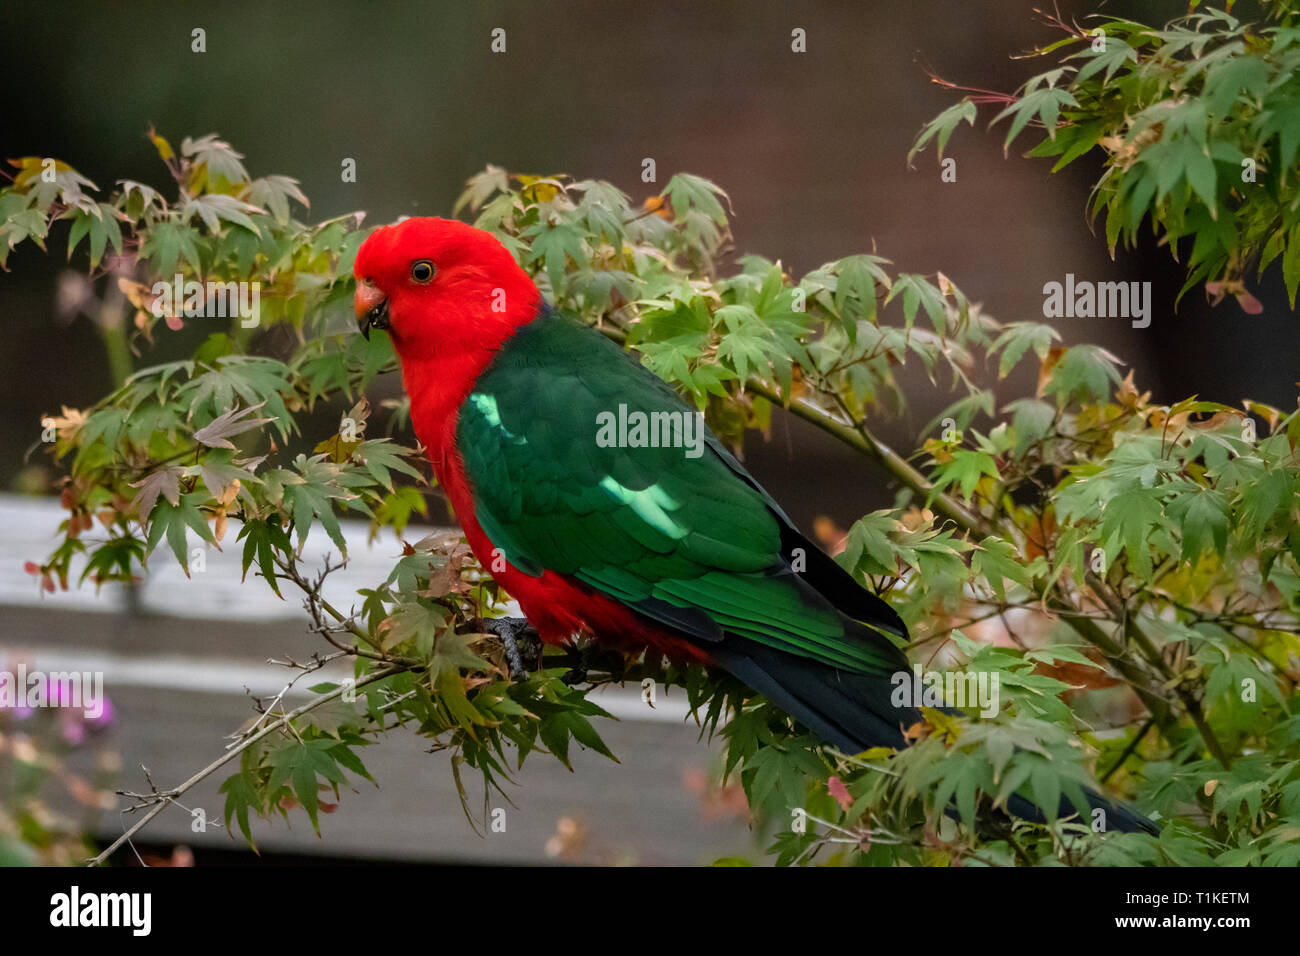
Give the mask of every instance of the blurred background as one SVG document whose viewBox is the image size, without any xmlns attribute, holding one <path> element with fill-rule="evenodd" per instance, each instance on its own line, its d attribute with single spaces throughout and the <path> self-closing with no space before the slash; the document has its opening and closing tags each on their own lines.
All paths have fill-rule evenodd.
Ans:
<svg viewBox="0 0 1300 956">
<path fill-rule="evenodd" d="M 947 150 L 957 161 L 957 182 L 942 183 L 933 150 L 908 168 L 905 155 L 922 124 L 960 97 L 929 82 L 926 69 L 966 86 L 1010 92 L 1045 63 L 1013 56 L 1057 38 L 1033 13 L 1040 0 L 914 0 L 910 4 L 755 2 L 344 3 L 327 0 L 298 4 L 6 3 L 1 6 L 0 55 L 11 81 L 0 115 L 0 157 L 58 156 L 109 191 L 118 177 L 168 185 L 146 133 L 151 124 L 173 141 L 216 131 L 244 154 L 251 174 L 291 174 L 312 200 L 311 220 L 364 209 L 371 223 L 411 214 L 447 215 L 466 178 L 490 163 L 525 172 L 611 180 L 638 201 L 659 190 L 639 180 L 643 158 L 655 159 L 660 187 L 676 170 L 706 175 L 731 194 L 736 250 L 780 259 L 795 275 L 850 253 L 876 250 L 903 271 L 946 274 L 999 320 L 1042 320 L 1043 283 L 1065 278 L 1153 282 L 1153 324 L 1139 331 L 1124 320 L 1059 320 L 1065 343 L 1097 342 L 1121 357 L 1158 402 L 1198 395 L 1234 405 L 1246 397 L 1289 408 L 1300 373 L 1300 325 L 1287 305 L 1277 264 L 1252 291 L 1265 310 L 1250 317 L 1230 299 L 1212 309 L 1198 289 L 1173 306 L 1184 275 L 1165 250 L 1148 245 L 1114 263 L 1087 220 L 1088 189 L 1099 169 L 1091 157 L 1052 177 L 1049 164 L 1002 152 L 1005 128 L 961 127 Z M 158 570 L 134 593 L 59 593 L 42 598 L 22 562 L 46 557 L 61 516 L 41 456 L 27 457 L 44 415 L 94 402 L 112 386 L 112 371 L 62 257 L 22 248 L 1 275 L 0 404 L 0 596 L 0 660 L 104 670 L 113 712 L 95 728 L 44 728 L 67 753 L 86 825 L 105 838 L 121 830 L 119 815 L 86 809 L 104 784 L 147 790 L 141 763 L 161 787 L 173 784 L 220 751 L 222 736 L 252 713 L 247 695 L 272 696 L 285 680 L 267 658 L 306 657 L 314 647 L 298 608 L 239 586 L 235 555 L 213 556 L 201 587 Z M 586 754 L 572 774 L 541 760 L 521 772 L 506 833 L 477 836 L 464 819 L 443 756 L 425 754 L 418 740 L 389 734 L 367 761 L 381 787 L 346 795 L 317 838 L 303 822 L 254 830 L 267 859 L 687 863 L 754 851 L 742 798 L 706 784 L 714 755 L 672 699 L 653 711 L 614 693 L 608 706 L 623 718 L 605 737 L 623 764 Z M 841 525 L 892 501 L 892 490 L 808 426 L 781 417 L 769 441 L 752 435 L 746 463 L 805 528 L 823 514 Z M 155 861 L 239 860 L 242 844 L 173 810 L 148 830 Z M 918 428 L 956 395 L 915 375 L 909 415 L 875 423 L 881 436 L 908 450 L 919 444 Z M 356 585 L 398 553 L 392 539 L 365 549 L 366 528 L 356 526 Z M 1107 3 L 1105 11 L 1159 25 L 1186 6 L 1181 2 Z M 149 353 L 149 365 L 193 347 L 185 332 Z M 217 818 L 219 776 L 189 796 Z M 1005 400 L 1033 391 L 1032 369 L 998 387 Z M 0 786 L 11 795 L 27 786 L 0 752 Z M 1061 14 L 1079 19 L 1099 5 L 1062 1 Z M 793 28 L 807 31 L 807 53 L 790 52 Z M 505 29 L 507 52 L 490 53 L 490 32 Z M 340 182 L 340 162 L 356 159 L 356 183 Z M 193 28 L 206 29 L 206 53 L 190 52 Z"/>
</svg>

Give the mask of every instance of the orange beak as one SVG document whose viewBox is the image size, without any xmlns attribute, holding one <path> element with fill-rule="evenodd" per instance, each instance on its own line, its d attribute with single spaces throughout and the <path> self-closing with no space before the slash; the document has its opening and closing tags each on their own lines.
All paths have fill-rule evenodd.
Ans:
<svg viewBox="0 0 1300 956">
<path fill-rule="evenodd" d="M 390 327 L 387 301 L 383 293 L 377 286 L 366 280 L 357 280 L 354 302 L 354 310 L 359 330 L 368 341 L 371 328 L 387 329 Z"/>
</svg>

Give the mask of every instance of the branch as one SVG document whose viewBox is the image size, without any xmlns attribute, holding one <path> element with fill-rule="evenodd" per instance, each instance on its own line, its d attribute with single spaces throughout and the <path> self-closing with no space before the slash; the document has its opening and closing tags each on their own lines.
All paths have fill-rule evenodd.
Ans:
<svg viewBox="0 0 1300 956">
<path fill-rule="evenodd" d="M 352 616 L 345 616 L 323 597 L 321 592 L 325 578 L 343 565 L 332 565 L 327 554 L 323 569 L 314 582 L 307 580 L 298 569 L 297 564 L 291 555 L 283 557 L 274 554 L 273 559 L 282 572 L 282 577 L 298 586 L 306 596 L 304 605 L 312 620 L 312 630 L 319 634 L 334 647 L 349 654 L 377 661 L 412 666 L 418 662 L 385 653 L 381 650 L 373 651 L 355 644 L 350 646 L 335 640 L 333 635 L 336 630 L 344 630 L 354 635 L 358 640 L 374 647 L 378 646 L 367 632 L 357 626 Z M 334 618 L 340 627 L 334 627 L 324 620 L 321 611 Z"/>
<path fill-rule="evenodd" d="M 293 720 L 340 696 L 350 688 L 360 688 L 411 668 L 398 665 L 392 665 L 358 679 L 352 684 L 341 684 L 333 690 L 318 696 L 264 727 L 261 731 L 243 740 L 240 744 L 212 762 L 172 790 L 162 792 L 152 798 L 153 806 L 144 816 L 97 856 L 87 861 L 87 866 L 98 866 L 163 811 L 169 804 L 233 759 L 253 744 L 274 732 L 283 728 Z"/>
<path fill-rule="evenodd" d="M 795 399 L 785 406 L 790 412 L 818 427 L 874 461 L 915 493 L 924 497 L 940 512 L 969 534 L 1012 536 L 981 515 L 968 509 L 949 495 L 935 490 L 931 482 L 900 455 L 873 434 L 864 422 L 849 423 L 841 420 L 807 399 Z M 1084 616 L 1069 601 L 1059 598 L 1050 604 L 1082 638 L 1100 649 L 1133 687 L 1163 729 L 1170 725 L 1173 715 L 1158 686 L 1128 659 L 1123 646 L 1110 639 L 1094 621 Z M 1175 676 L 1151 641 L 1132 620 L 1123 602 L 1102 578 L 1088 570 L 1084 580 L 1106 607 L 1114 620 L 1123 623 L 1126 635 L 1137 645 L 1147 663 L 1169 683 Z M 1230 765 L 1228 754 L 1206 720 L 1198 700 L 1185 686 L 1176 683 L 1174 691 L 1199 732 L 1210 754 L 1227 769 Z M 751 376 L 744 387 L 779 405 L 785 405 L 780 395 L 767 384 Z"/>
<path fill-rule="evenodd" d="M 746 389 L 762 396 L 777 405 L 787 407 L 790 412 L 815 425 L 876 462 L 908 488 L 930 500 L 938 511 L 958 524 L 964 531 L 985 536 L 996 533 L 997 529 L 983 518 L 943 492 L 936 492 L 931 482 L 900 455 L 878 438 L 861 422 L 853 424 L 841 420 L 812 402 L 796 398 L 787 405 L 776 391 L 752 376 L 745 384 Z"/>
<path fill-rule="evenodd" d="M 1209 752 L 1226 770 L 1231 768 L 1231 758 L 1213 731 L 1204 715 L 1200 701 L 1178 676 L 1132 620 L 1126 616 L 1125 621 L 1125 631 L 1143 650 L 1144 654 L 1169 682 L 1173 684 L 1173 689 L 1199 732 Z"/>
<path fill-rule="evenodd" d="M 322 598 L 320 591 L 325 578 L 333 569 L 327 559 L 325 568 L 314 583 L 304 578 L 291 558 L 281 560 L 277 555 L 276 562 L 283 572 L 284 578 L 294 583 L 307 595 L 306 605 L 317 631 L 342 652 L 381 661 L 387 666 L 349 684 L 343 684 L 331 691 L 320 695 L 254 732 L 250 732 L 224 754 L 172 790 L 157 793 L 145 803 L 133 806 L 128 813 L 153 803 L 148 813 L 97 856 L 87 861 L 87 865 L 97 866 L 157 816 L 170 803 L 267 735 L 290 725 L 293 720 L 342 695 L 345 690 L 365 686 L 390 676 L 422 666 L 416 661 L 377 654 L 361 647 L 349 647 L 334 641 L 329 633 L 329 627 L 319 614 L 323 610 L 359 639 L 370 643 L 369 636 Z"/>
</svg>

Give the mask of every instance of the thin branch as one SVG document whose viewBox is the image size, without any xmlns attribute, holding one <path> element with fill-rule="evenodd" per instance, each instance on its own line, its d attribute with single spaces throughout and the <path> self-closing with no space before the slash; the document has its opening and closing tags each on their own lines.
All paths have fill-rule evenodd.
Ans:
<svg viewBox="0 0 1300 956">
<path fill-rule="evenodd" d="M 299 673 L 284 685 L 267 706 L 263 706 L 260 698 L 254 698 L 255 707 L 261 711 L 261 716 L 241 737 L 245 737 L 257 731 L 281 704 L 286 695 L 305 677 L 318 671 L 333 661 L 350 655 L 345 649 L 322 657 L 317 653 L 309 663 L 300 664 L 290 659 L 283 662 L 271 659 L 267 662 L 298 669 Z"/>
<path fill-rule="evenodd" d="M 387 663 L 398 663 L 409 666 L 415 664 L 412 660 L 388 654 L 380 648 L 374 651 L 358 645 L 346 645 L 334 639 L 333 634 L 340 629 L 350 633 L 360 641 L 373 647 L 378 647 L 368 633 L 356 624 L 352 616 L 344 615 L 322 597 L 321 591 L 325 577 L 334 570 L 338 570 L 341 565 L 331 565 L 327 554 L 324 567 L 314 583 L 303 576 L 293 559 L 273 555 L 273 559 L 282 572 L 282 577 L 298 586 L 306 596 L 304 604 L 313 622 L 312 630 L 319 634 L 334 647 L 349 654 Z M 322 610 L 340 626 L 335 627 L 324 620 Z"/>
<path fill-rule="evenodd" d="M 163 811 L 171 803 L 261 739 L 285 727 L 293 720 L 306 714 L 340 696 L 347 690 L 362 687 L 410 669 L 400 665 L 391 665 L 363 677 L 350 684 L 342 684 L 330 691 L 319 695 L 284 715 L 221 756 L 171 790 L 159 792 L 147 802 L 154 805 L 145 815 L 97 856 L 87 861 L 87 866 L 98 866 Z"/>
<path fill-rule="evenodd" d="M 320 614 L 321 609 L 361 640 L 371 644 L 370 637 L 349 618 L 344 616 L 321 597 L 320 592 L 324 579 L 339 566 L 332 566 L 327 557 L 325 567 L 314 582 L 307 580 L 301 573 L 292 558 L 282 559 L 277 555 L 275 559 L 284 577 L 296 585 L 307 595 L 306 604 L 318 631 L 344 653 L 379 660 L 388 666 L 350 683 L 343 683 L 333 690 L 318 696 L 257 730 L 256 725 L 225 753 L 177 787 L 165 792 L 154 791 L 147 801 L 130 808 L 128 813 L 152 805 L 150 811 L 100 854 L 87 862 L 92 866 L 99 865 L 180 796 L 258 741 L 280 729 L 292 730 L 291 721 L 340 696 L 345 692 L 421 666 L 418 662 L 375 653 L 361 647 L 349 647 L 332 640 L 329 626 Z M 288 687 L 275 700 L 280 702 Z M 269 711 L 264 713 L 258 724 L 268 716 Z M 335 659 L 340 655 L 330 655 L 329 659 Z"/>
<path fill-rule="evenodd" d="M 1104 785 L 1135 751 L 1140 743 L 1155 723 L 1155 719 L 1153 715 L 1143 725 L 1114 763 L 1098 781 Z"/>
</svg>

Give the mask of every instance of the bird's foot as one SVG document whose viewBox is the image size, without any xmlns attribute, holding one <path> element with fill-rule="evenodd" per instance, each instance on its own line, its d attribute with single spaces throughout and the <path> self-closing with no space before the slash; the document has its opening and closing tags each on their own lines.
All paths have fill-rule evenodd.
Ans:
<svg viewBox="0 0 1300 956">
<path fill-rule="evenodd" d="M 503 644 L 511 678 L 516 681 L 523 681 L 528 679 L 530 669 L 537 666 L 541 653 L 541 641 L 536 631 L 526 618 L 518 617 L 481 618 L 473 622 L 479 631 L 497 636 Z"/>
<path fill-rule="evenodd" d="M 573 686 L 588 682 L 591 669 L 608 673 L 616 679 L 621 679 L 625 666 L 625 660 L 622 655 L 587 642 L 575 649 L 576 661 L 571 665 L 570 669 L 561 679 L 566 685 Z"/>
<path fill-rule="evenodd" d="M 562 682 L 569 686 L 576 686 L 587 682 L 588 678 L 587 662 L 582 659 L 581 650 L 578 655 L 578 660 L 561 678 Z"/>
</svg>

